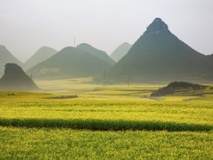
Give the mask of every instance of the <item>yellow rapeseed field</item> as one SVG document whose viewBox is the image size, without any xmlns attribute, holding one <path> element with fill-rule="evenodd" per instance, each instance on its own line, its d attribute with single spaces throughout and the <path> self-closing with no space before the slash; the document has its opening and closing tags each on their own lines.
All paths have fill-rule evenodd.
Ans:
<svg viewBox="0 0 213 160">
<path fill-rule="evenodd" d="M 0 92 L 0 99 L 0 159 L 153 159 L 211 159 L 213 156 L 212 152 L 213 146 L 213 104 L 213 94 L 208 90 L 204 96 L 190 96 L 176 95 L 157 98 L 149 97 L 150 93 L 160 86 L 136 85 L 129 86 L 124 85 L 104 86 L 85 83 L 88 79 L 82 80 L 74 80 L 40 81 L 39 86 L 43 89 L 36 92 Z"/>
</svg>

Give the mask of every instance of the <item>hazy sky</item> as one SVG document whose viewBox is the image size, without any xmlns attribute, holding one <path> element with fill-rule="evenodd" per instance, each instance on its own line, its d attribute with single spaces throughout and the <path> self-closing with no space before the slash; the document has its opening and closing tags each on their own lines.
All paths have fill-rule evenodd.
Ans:
<svg viewBox="0 0 213 160">
<path fill-rule="evenodd" d="M 213 0 L 0 0 L 0 44 L 5 46 L 18 58 L 23 61 L 27 60 L 37 50 L 42 46 L 48 46 L 53 48 L 59 50 L 65 47 L 74 45 L 74 38 L 76 38 L 76 45 L 85 42 L 90 44 L 97 48 L 106 51 L 109 55 L 119 45 L 125 41 L 133 44 L 143 33 L 148 25 L 152 22 L 154 18 L 159 17 L 168 24 L 170 31 L 186 43 L 196 50 L 204 54 L 213 54 Z"/>
</svg>

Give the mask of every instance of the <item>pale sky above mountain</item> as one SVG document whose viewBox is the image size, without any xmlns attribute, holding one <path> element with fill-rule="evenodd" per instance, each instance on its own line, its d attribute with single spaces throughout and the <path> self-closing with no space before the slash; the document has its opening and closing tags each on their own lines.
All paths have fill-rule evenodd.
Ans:
<svg viewBox="0 0 213 160">
<path fill-rule="evenodd" d="M 213 0 L 0 0 L 0 45 L 4 45 L 18 58 L 23 61 L 27 60 L 34 53 L 42 46 L 48 46 L 53 48 L 59 50 L 67 46 L 74 46 L 74 37 L 76 40 L 76 45 L 85 42 L 90 44 L 97 48 L 105 51 L 110 55 L 115 48 L 125 41 L 132 44 L 142 35 L 146 28 L 156 17 L 160 17 L 169 27 L 170 31 L 176 35 L 180 39 L 196 50 L 204 54 L 213 54 L 213 46 L 212 42 L 213 36 L 213 23 L 212 19 L 213 11 Z"/>
</svg>

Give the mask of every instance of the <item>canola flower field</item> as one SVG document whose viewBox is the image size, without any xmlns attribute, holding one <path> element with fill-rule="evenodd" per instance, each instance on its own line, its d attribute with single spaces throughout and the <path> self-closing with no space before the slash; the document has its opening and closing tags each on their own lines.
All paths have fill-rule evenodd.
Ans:
<svg viewBox="0 0 213 160">
<path fill-rule="evenodd" d="M 101 131 L 77 130 L 67 129 L 27 128 L 0 127 L 0 146 L 1 150 L 0 155 L 0 159 L 47 159 L 45 160 L 54 159 L 131 159 L 212 159 L 213 154 L 212 150 L 213 132 L 185 132 L 149 131 L 116 131 L 118 132 L 110 131 L 105 132 Z"/>
<path fill-rule="evenodd" d="M 213 94 L 207 91 L 207 94 L 203 96 L 172 96 L 157 98 L 150 98 L 148 95 L 159 86 L 100 86 L 89 84 L 81 84 L 77 81 L 72 81 L 72 85 L 67 85 L 71 81 L 62 82 L 58 81 L 58 86 L 53 82 L 48 84 L 42 81 L 39 86 L 47 86 L 48 89 L 30 93 L 24 92 L 0 92 L 0 99 L 0 159 L 213 159 L 213 139 Z"/>
</svg>

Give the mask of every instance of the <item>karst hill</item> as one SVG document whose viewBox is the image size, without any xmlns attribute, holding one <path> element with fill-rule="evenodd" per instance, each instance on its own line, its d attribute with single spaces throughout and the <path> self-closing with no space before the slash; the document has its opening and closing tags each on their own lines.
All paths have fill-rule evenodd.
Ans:
<svg viewBox="0 0 213 160">
<path fill-rule="evenodd" d="M 113 60 L 117 62 L 121 59 L 127 54 L 130 49 L 132 45 L 126 42 L 123 43 L 116 48 L 110 56 Z"/>
<path fill-rule="evenodd" d="M 21 67 L 16 64 L 12 63 L 9 63 L 5 65 L 5 67 L 4 74 L 0 80 L 0 90 L 5 90 L 22 91 L 37 90 L 38 88 L 31 78 L 27 75 L 25 73 L 22 69 Z"/>
<path fill-rule="evenodd" d="M 24 66 L 26 70 L 27 70 L 38 64 L 43 61 L 47 60 L 48 59 L 52 56 L 58 52 L 54 49 L 49 47 L 44 46 L 40 48 L 24 63 Z"/>
<path fill-rule="evenodd" d="M 5 46 L 1 45 L 0 46 L 0 77 L 3 75 L 4 71 L 4 66 L 8 63 L 15 63 L 19 65 L 19 66 L 23 66 L 23 63 L 16 58 Z"/>
<path fill-rule="evenodd" d="M 51 79 L 68 78 L 72 78 L 89 77 L 96 76 L 100 74 L 104 73 L 104 71 L 109 70 L 112 66 L 112 64 L 82 49 L 71 47 L 65 47 L 65 48 L 58 52 L 54 55 L 48 59 L 36 65 L 27 71 L 27 73 L 32 74 L 35 78 L 44 79 Z"/>
<path fill-rule="evenodd" d="M 126 56 L 121 59 L 108 73 L 108 81 L 117 83 L 118 82 L 127 82 L 127 76 L 131 82 L 142 83 L 167 83 L 173 81 L 193 81 L 204 82 L 213 80 L 213 61 L 206 56 L 196 51 L 176 37 L 169 29 L 167 24 L 160 18 L 156 18 L 147 28 L 143 34 L 134 44 L 129 51 Z"/>
</svg>

